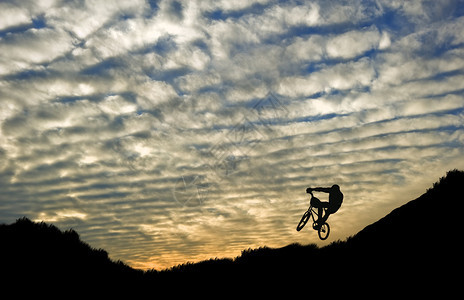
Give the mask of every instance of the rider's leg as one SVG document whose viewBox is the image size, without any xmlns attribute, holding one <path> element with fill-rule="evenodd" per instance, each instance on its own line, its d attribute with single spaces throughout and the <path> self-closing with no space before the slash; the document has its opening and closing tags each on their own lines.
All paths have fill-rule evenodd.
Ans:
<svg viewBox="0 0 464 300">
<path fill-rule="evenodd" d="M 318 209 L 318 220 L 317 218 L 316 223 L 319 223 L 320 219 L 321 220 L 324 210 L 322 206 L 319 206 Z"/>
<path fill-rule="evenodd" d="M 331 213 L 330 213 L 326 210 L 325 214 L 321 220 L 320 224 L 324 224 L 327 220 Z"/>
<path fill-rule="evenodd" d="M 324 216 L 324 208 L 328 208 L 329 204 L 328 202 L 320 202 L 320 204 L 318 207 L 318 218 L 316 221 L 316 223 L 321 224 L 319 225 L 324 224 L 328 217 L 327 210 Z"/>
</svg>

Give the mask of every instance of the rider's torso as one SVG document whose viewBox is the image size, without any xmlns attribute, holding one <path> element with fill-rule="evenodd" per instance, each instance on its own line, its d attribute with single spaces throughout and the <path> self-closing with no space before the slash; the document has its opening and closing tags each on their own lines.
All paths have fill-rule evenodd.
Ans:
<svg viewBox="0 0 464 300">
<path fill-rule="evenodd" d="M 340 192 L 331 192 L 329 195 L 329 204 L 331 208 L 336 209 L 340 208 L 341 205 L 343 201 L 343 194 Z"/>
</svg>

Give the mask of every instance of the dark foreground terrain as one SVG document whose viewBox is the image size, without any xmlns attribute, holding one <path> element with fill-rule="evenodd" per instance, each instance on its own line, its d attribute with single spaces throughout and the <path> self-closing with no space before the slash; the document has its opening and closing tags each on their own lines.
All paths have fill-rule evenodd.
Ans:
<svg viewBox="0 0 464 300">
<path fill-rule="evenodd" d="M 184 295 L 207 295 L 212 293 L 217 296 L 271 295 L 282 292 L 307 296 L 324 295 L 370 295 L 376 297 L 391 293 L 426 294 L 430 291 L 438 292 L 442 296 L 458 287 L 462 263 L 462 223 L 461 210 L 464 197 L 461 190 L 464 185 L 464 172 L 455 170 L 449 172 L 420 197 L 405 204 L 345 241 L 338 241 L 322 248 L 312 245 L 293 244 L 277 249 L 264 247 L 242 251 L 241 256 L 231 259 L 213 259 L 197 263 L 188 263 L 161 271 L 146 271 L 134 270 L 120 261 L 112 261 L 105 250 L 93 248 L 79 239 L 78 233 L 73 230 L 62 231 L 53 225 L 33 222 L 24 217 L 9 225 L 0 225 L 0 257 L 3 293 L 13 295 L 52 295 L 61 297 L 93 295 L 110 296 L 137 295 L 152 298 L 165 298 L 168 294 L 174 297 Z"/>
</svg>

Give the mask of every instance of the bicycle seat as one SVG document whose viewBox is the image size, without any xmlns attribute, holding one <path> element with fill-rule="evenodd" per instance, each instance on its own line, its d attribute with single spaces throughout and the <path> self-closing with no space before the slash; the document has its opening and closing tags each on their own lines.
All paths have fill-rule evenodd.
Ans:
<svg viewBox="0 0 464 300">
<path fill-rule="evenodd" d="M 320 205 L 321 201 L 317 198 L 316 197 L 312 197 L 310 202 L 311 206 L 315 207 Z"/>
</svg>

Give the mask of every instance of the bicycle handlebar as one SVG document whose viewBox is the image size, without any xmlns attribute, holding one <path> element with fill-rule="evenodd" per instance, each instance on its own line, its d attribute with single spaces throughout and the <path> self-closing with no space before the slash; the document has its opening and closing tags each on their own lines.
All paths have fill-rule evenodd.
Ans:
<svg viewBox="0 0 464 300">
<path fill-rule="evenodd" d="M 312 192 L 313 192 L 314 189 L 312 188 L 307 188 L 306 191 L 306 193 L 311 194 L 313 196 Z"/>
</svg>

